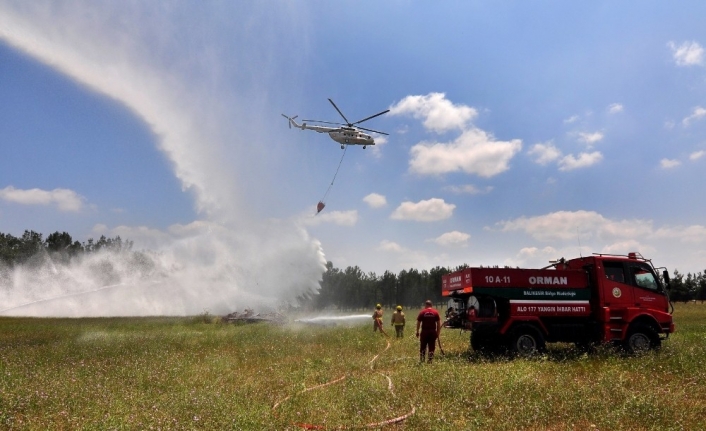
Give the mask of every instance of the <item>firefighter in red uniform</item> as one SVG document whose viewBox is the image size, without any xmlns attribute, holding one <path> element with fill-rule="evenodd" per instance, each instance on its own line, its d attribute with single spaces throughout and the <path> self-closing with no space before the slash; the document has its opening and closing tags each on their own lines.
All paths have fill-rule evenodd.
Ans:
<svg viewBox="0 0 706 431">
<path fill-rule="evenodd" d="M 420 362 L 424 362 L 426 355 L 427 350 L 428 352 L 428 362 L 431 363 L 434 356 L 436 341 L 441 329 L 441 320 L 438 311 L 432 308 L 432 302 L 428 299 L 425 303 L 425 308 L 421 310 L 417 317 L 416 331 L 416 335 L 420 340 Z"/>
</svg>

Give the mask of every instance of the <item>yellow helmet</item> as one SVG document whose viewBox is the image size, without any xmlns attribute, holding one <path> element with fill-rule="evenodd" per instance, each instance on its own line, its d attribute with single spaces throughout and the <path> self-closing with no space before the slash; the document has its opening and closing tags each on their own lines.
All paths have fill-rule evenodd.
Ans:
<svg viewBox="0 0 706 431">
<path fill-rule="evenodd" d="M 395 308 L 400 311 L 402 310 L 402 306 L 399 305 Z"/>
<path fill-rule="evenodd" d="M 378 309 L 382 308 L 381 307 L 381 304 L 377 304 L 376 307 Z"/>
</svg>

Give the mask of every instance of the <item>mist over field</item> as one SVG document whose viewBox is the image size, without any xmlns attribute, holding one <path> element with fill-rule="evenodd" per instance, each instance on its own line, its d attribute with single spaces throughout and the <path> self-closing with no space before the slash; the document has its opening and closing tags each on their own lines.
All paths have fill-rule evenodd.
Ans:
<svg viewBox="0 0 706 431">
<path fill-rule="evenodd" d="M 103 250 L 75 258 L 68 264 L 56 263 L 46 255 L 36 256 L 26 264 L 14 268 L 0 267 L 0 315 L 43 316 L 113 316 L 192 315 L 203 313 L 224 314 L 241 309 L 274 310 L 283 306 L 296 304 L 298 298 L 317 293 L 322 270 L 310 258 L 321 253 L 316 243 L 287 225 L 278 230 L 272 224 L 268 227 L 270 236 L 277 234 L 277 244 L 261 242 L 264 252 L 250 241 L 262 241 L 268 237 L 252 231 L 244 235 L 213 224 L 186 238 L 168 241 L 156 251 L 135 252 Z M 259 250 L 264 254 L 253 254 L 252 250 Z"/>
</svg>

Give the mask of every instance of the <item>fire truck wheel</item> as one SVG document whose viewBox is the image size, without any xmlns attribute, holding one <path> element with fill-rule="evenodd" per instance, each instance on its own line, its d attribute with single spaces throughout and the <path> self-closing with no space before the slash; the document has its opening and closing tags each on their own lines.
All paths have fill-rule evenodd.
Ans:
<svg viewBox="0 0 706 431">
<path fill-rule="evenodd" d="M 650 326 L 642 324 L 637 324 L 630 329 L 624 342 L 624 346 L 628 353 L 635 354 L 644 353 L 651 349 L 657 349 L 661 346 L 661 341 L 656 331 Z"/>
<path fill-rule="evenodd" d="M 512 332 L 510 339 L 510 352 L 518 356 L 527 357 L 542 353 L 545 349 L 545 340 L 541 332 L 533 326 L 528 324 L 523 324 L 516 327 Z"/>
</svg>

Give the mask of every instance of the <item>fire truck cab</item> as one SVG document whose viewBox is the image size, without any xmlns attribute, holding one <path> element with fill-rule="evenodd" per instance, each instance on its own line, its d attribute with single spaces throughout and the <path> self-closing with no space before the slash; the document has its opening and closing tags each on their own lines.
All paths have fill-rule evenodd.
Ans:
<svg viewBox="0 0 706 431">
<path fill-rule="evenodd" d="M 659 348 L 663 339 L 675 330 L 668 292 L 669 274 L 664 269 L 661 279 L 652 263 L 637 253 L 631 253 L 626 256 L 599 254 L 567 260 L 561 259 L 542 269 L 531 269 L 487 267 L 469 268 L 442 276 L 442 295 L 452 300 L 456 305 L 455 315 L 447 319 L 444 326 L 471 331 L 470 344 L 474 350 L 493 352 L 506 351 L 519 355 L 530 355 L 545 350 L 546 343 L 557 342 L 573 343 L 582 348 L 603 343 L 621 344 L 630 353 Z"/>
</svg>

